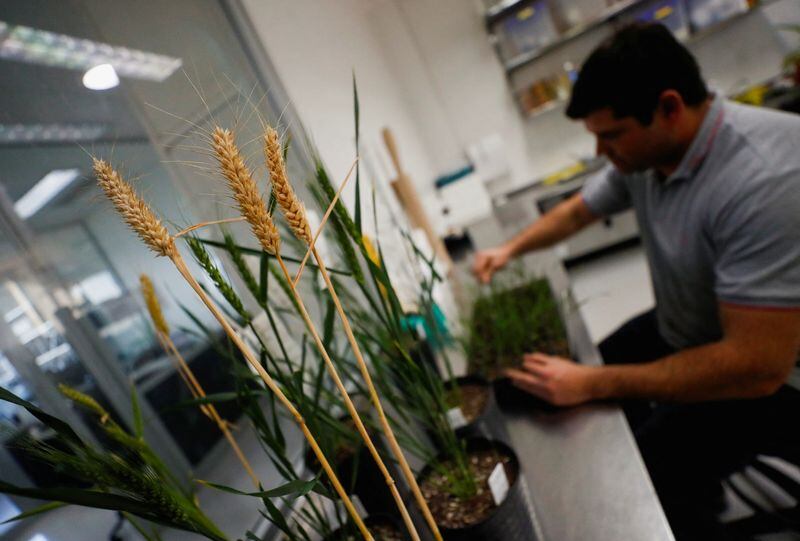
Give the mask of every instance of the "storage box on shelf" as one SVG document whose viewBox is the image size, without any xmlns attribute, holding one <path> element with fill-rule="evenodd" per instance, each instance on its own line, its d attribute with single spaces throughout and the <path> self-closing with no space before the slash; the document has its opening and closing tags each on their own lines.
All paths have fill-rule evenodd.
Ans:
<svg viewBox="0 0 800 541">
<path fill-rule="evenodd" d="M 568 0 L 560 2 L 540 0 L 505 0 L 491 5 L 485 13 L 486 25 L 507 75 L 521 112 L 529 118 L 557 108 L 562 105 L 569 92 L 568 86 L 561 88 L 560 72 L 555 71 L 552 65 L 554 59 L 544 60 L 569 43 L 581 38 L 600 41 L 613 28 L 631 21 L 655 21 L 666 25 L 681 40 L 688 43 L 706 36 L 726 26 L 734 20 L 773 0 L 753 1 L 749 0 Z M 544 70 L 530 68 L 539 61 L 543 62 Z"/>
</svg>

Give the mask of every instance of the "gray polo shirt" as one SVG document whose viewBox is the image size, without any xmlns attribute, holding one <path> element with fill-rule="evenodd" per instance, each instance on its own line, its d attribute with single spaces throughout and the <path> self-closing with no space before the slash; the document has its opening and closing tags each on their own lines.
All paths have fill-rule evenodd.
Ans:
<svg viewBox="0 0 800 541">
<path fill-rule="evenodd" d="M 585 183 L 582 195 L 589 208 L 598 215 L 608 215 L 634 207 L 652 275 L 659 329 L 664 339 L 674 347 L 682 349 L 718 340 L 722 335 L 717 303 L 781 309 L 800 308 L 800 116 L 736 104 L 716 97 L 697 135 L 676 171 L 668 179 L 660 180 L 654 170 L 625 176 L 612 168 Z"/>
</svg>

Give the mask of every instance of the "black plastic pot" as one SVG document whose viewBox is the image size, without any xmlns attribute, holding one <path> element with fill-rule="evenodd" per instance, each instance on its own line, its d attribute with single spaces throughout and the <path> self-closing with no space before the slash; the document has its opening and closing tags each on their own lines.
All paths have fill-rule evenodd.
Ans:
<svg viewBox="0 0 800 541">
<path fill-rule="evenodd" d="M 337 460 L 332 457 L 327 458 L 336 461 L 332 465 L 340 481 L 349 495 L 357 495 L 368 514 L 377 516 L 386 515 L 399 516 L 399 512 L 384 477 L 374 459 L 364 443 L 359 441 L 356 449 L 346 453 Z M 372 439 L 394 479 L 398 479 L 391 462 L 387 459 L 388 455 L 379 439 L 372 433 Z M 306 452 L 306 463 L 318 469 L 320 464 L 309 448 Z"/>
<path fill-rule="evenodd" d="M 381 525 L 388 526 L 395 530 L 403 541 L 410 541 L 410 537 L 400 520 L 393 516 L 382 514 L 373 515 L 371 514 L 363 520 L 367 527 L 373 535 L 376 541 L 386 541 L 386 537 L 381 537 L 375 526 Z M 361 535 L 357 528 L 353 525 L 348 525 L 347 529 L 338 529 L 330 535 L 325 538 L 324 541 L 346 541 L 351 537 L 358 540 L 362 539 Z"/>
<path fill-rule="evenodd" d="M 489 449 L 493 449 L 510 459 L 508 466 L 510 486 L 507 496 L 499 506 L 486 518 L 482 522 L 459 528 L 450 528 L 439 525 L 440 532 L 446 541 L 536 541 L 531 513 L 529 509 L 518 458 L 516 454 L 509 446 L 499 441 L 482 438 L 474 438 L 467 441 L 467 453 Z M 419 477 L 420 483 L 432 472 L 432 468 L 429 464 L 423 470 Z"/>
<path fill-rule="evenodd" d="M 468 424 L 454 431 L 458 437 L 464 439 L 476 437 L 481 437 L 506 441 L 506 433 L 503 420 L 497 405 L 493 388 L 489 381 L 478 375 L 467 375 L 445 382 L 444 386 L 449 392 L 453 387 L 453 380 L 459 388 L 470 386 L 483 387 L 487 394 L 487 400 L 482 412 Z"/>
</svg>

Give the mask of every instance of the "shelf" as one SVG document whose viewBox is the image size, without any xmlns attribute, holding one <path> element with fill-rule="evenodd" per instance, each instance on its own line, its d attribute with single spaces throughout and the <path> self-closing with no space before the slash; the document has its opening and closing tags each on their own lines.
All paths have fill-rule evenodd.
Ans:
<svg viewBox="0 0 800 541">
<path fill-rule="evenodd" d="M 512 11 L 522 6 L 526 3 L 529 3 L 535 0 L 502 0 L 486 11 L 485 16 L 487 28 L 489 27 L 497 21 Z"/>
<path fill-rule="evenodd" d="M 561 47 L 567 43 L 619 16 L 633 7 L 643 3 L 644 0 L 627 0 L 629 1 L 620 2 L 607 9 L 598 16 L 591 20 L 573 27 L 560 35 L 556 41 L 535 50 L 520 54 L 513 57 L 505 63 L 505 69 L 509 73 L 523 66 L 540 58 Z M 517 2 L 514 4 L 520 4 L 523 2 Z M 506 10 L 510 11 L 511 7 Z"/>
<path fill-rule="evenodd" d="M 646 3 L 648 0 L 629 0 L 614 5 L 592 20 L 574 27 L 565 32 L 555 41 L 538 49 L 517 55 L 505 62 L 504 67 L 508 75 L 516 70 L 537 60 L 560 48 L 566 44 L 583 35 L 622 15 L 633 8 Z M 714 33 L 759 9 L 776 1 L 777 0 L 762 0 L 748 10 L 732 16 L 712 26 L 696 32 L 692 32 L 685 43 L 691 43 Z M 514 8 L 528 0 L 512 1 L 495 15 L 494 21 Z M 487 11 L 487 20 L 490 15 Z"/>
<path fill-rule="evenodd" d="M 527 119 L 531 119 L 549 112 L 564 107 L 568 101 L 565 99 L 554 99 L 543 104 L 535 108 L 530 111 L 524 113 Z"/>
</svg>

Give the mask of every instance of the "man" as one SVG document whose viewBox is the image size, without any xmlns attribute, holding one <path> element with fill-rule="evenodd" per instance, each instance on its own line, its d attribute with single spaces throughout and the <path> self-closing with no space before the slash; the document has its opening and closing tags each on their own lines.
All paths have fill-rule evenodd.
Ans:
<svg viewBox="0 0 800 541">
<path fill-rule="evenodd" d="M 628 322 L 599 345 L 605 366 L 586 366 L 540 353 L 527 354 L 520 369 L 507 372 L 515 385 L 554 404 L 568 406 L 594 400 L 622 399 L 660 499 L 678 539 L 725 539 L 713 517 L 720 510 L 721 478 L 748 463 L 758 453 L 798 448 L 800 393 L 784 384 L 796 362 L 800 340 L 800 117 L 736 104 L 708 92 L 695 59 L 662 25 L 634 25 L 621 30 L 589 55 L 575 84 L 566 115 L 580 120 L 596 138 L 597 150 L 613 164 L 613 170 L 588 181 L 581 193 L 560 204 L 506 244 L 476 254 L 473 271 L 485 283 L 512 258 L 529 251 L 553 245 L 600 218 L 632 207 L 636 213 L 657 299 L 655 309 Z"/>
</svg>

